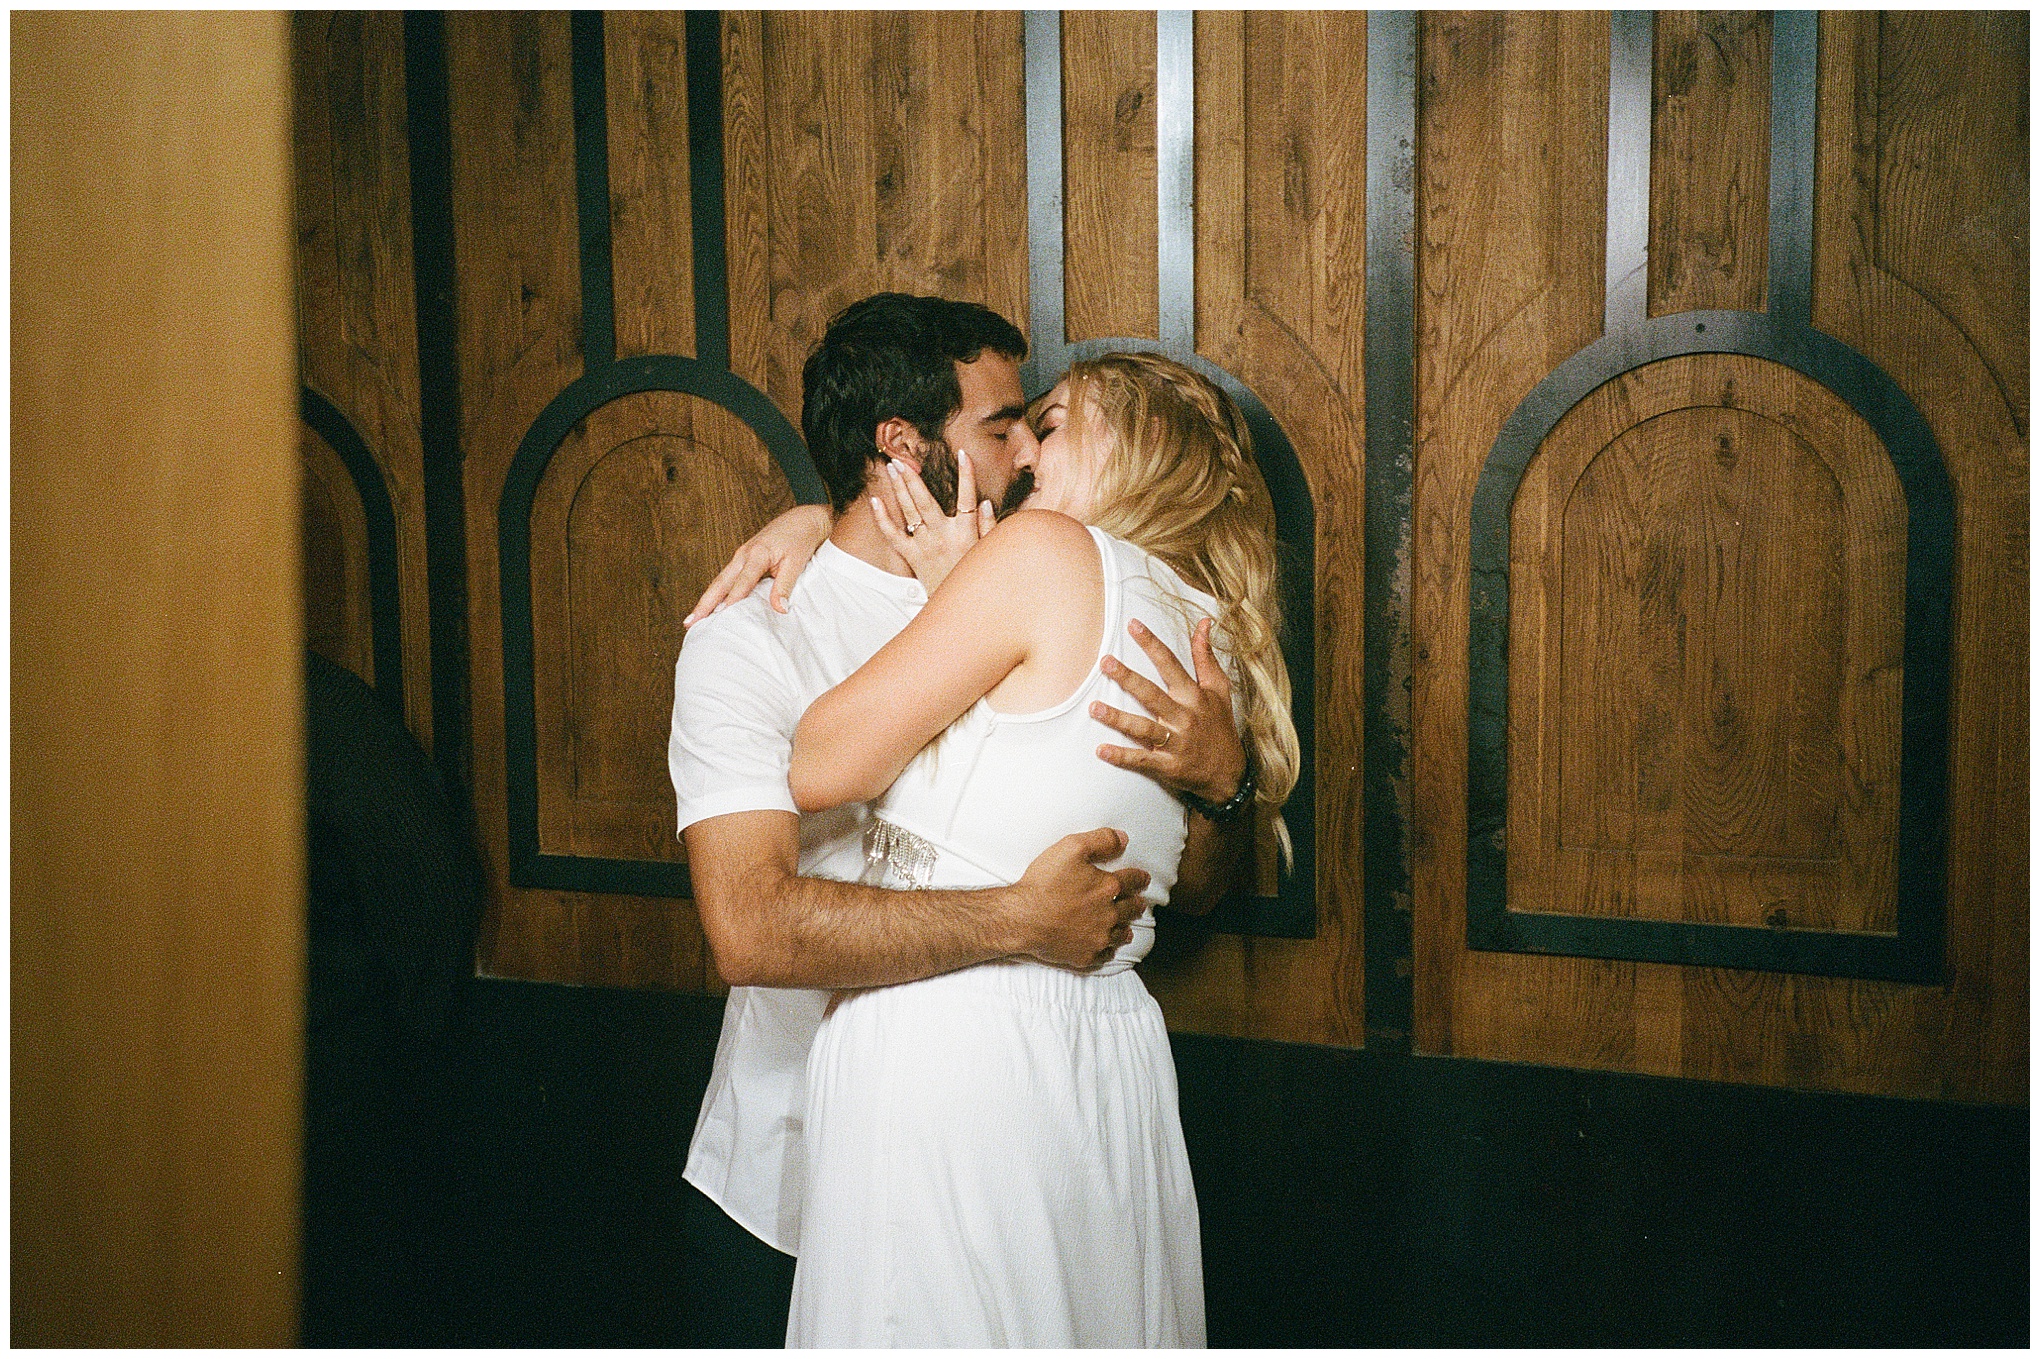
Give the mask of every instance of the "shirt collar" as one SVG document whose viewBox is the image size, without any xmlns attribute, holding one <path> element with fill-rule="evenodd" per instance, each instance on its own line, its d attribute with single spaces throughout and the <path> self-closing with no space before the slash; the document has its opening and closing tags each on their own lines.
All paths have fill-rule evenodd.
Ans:
<svg viewBox="0 0 2040 1359">
<path fill-rule="evenodd" d="M 860 587 L 882 593 L 903 603 L 917 605 L 926 603 L 928 593 L 915 577 L 895 575 L 844 551 L 831 541 L 825 540 L 812 560 L 810 569 L 820 568 L 854 583 Z"/>
</svg>

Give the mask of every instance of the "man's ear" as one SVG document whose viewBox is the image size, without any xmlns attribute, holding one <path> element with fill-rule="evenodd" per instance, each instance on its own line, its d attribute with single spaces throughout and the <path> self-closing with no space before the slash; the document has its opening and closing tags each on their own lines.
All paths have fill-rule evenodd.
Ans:
<svg viewBox="0 0 2040 1359">
<path fill-rule="evenodd" d="M 922 443 L 918 432 L 911 423 L 900 417 L 892 417 L 876 426 L 874 440 L 881 453 L 909 467 L 918 474 L 922 471 L 920 451 Z"/>
</svg>

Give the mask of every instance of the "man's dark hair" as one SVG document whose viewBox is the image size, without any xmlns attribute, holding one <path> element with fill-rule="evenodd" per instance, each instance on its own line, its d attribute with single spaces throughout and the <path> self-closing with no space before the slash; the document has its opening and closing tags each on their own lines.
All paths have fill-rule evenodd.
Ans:
<svg viewBox="0 0 2040 1359">
<path fill-rule="evenodd" d="M 934 440 L 963 403 L 955 365 L 974 362 L 988 350 L 1018 361 L 1028 353 L 1026 340 L 1012 323 L 982 305 L 941 298 L 882 292 L 849 305 L 835 317 L 804 365 L 802 426 L 807 445 L 836 512 L 841 513 L 862 493 L 870 461 L 883 458 L 874 438 L 877 425 L 896 417 L 907 420 L 924 438 Z"/>
</svg>

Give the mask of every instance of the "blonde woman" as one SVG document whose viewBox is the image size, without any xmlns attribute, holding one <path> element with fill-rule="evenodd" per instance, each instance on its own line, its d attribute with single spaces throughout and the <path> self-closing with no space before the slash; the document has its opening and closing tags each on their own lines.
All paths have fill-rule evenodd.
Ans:
<svg viewBox="0 0 2040 1359">
<path fill-rule="evenodd" d="M 1154 355 L 1113 355 L 1080 364 L 1035 409 L 1040 446 L 1022 457 L 1025 502 L 967 552 L 906 630 L 807 711 L 795 737 L 790 783 L 803 812 L 873 799 L 872 880 L 891 887 L 981 887 L 1014 881 L 1035 853 L 1074 828 L 1114 825 L 1129 836 L 1123 862 L 1148 870 L 1150 906 L 1166 901 L 1187 839 L 1255 804 L 1277 810 L 1296 780 L 1298 750 L 1280 652 L 1271 517 L 1240 413 L 1218 388 L 1187 368 Z M 1160 1012 L 1133 969 L 1153 940 L 1151 908 L 1118 949 L 1087 973 L 1009 959 L 897 986 L 839 994 L 810 1054 L 805 1122 L 806 1190 L 788 1341 L 793 1346 L 1188 1347 L 1205 1341 L 1197 1209 L 1179 1121 L 1173 1064 Z M 1229 674 L 1250 764 L 1231 805 L 1179 801 L 1148 776 L 1098 760 L 1104 705 L 1138 680 L 1165 683 L 1147 653 L 1152 640 L 1183 656 L 1215 647 Z M 902 523 L 874 504 L 894 548 L 912 560 L 913 507 L 901 501 Z"/>
</svg>

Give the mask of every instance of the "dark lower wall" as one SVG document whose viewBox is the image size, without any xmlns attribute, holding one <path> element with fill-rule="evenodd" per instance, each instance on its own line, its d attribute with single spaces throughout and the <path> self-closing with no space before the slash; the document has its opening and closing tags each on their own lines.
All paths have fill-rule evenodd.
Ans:
<svg viewBox="0 0 2040 1359">
<path fill-rule="evenodd" d="M 2022 1109 L 1908 1102 L 1184 1036 L 1175 1039 L 1185 1125 L 1202 1208 L 1211 1343 L 1216 1347 L 1432 1345 L 2025 1346 L 2028 1334 L 2028 1114 Z M 691 1333 L 676 1291 L 681 1167 L 719 1026 L 720 1002 L 693 996 L 477 981 L 459 1037 L 442 1060 L 393 1063 L 369 1019 L 314 1034 L 307 1195 L 305 1343 L 494 1346 L 687 1345 Z"/>
</svg>

